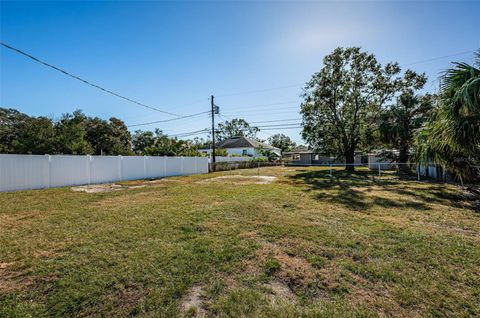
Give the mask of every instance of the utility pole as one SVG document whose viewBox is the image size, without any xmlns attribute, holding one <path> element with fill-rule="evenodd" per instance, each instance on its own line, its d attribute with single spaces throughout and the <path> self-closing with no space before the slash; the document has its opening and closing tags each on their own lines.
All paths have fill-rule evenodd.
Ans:
<svg viewBox="0 0 480 318">
<path fill-rule="evenodd" d="M 215 156 L 215 124 L 214 120 L 215 112 L 214 97 L 215 96 L 211 95 L 211 108 L 212 126 L 212 166 L 216 165 L 215 164 L 216 159 Z"/>
</svg>

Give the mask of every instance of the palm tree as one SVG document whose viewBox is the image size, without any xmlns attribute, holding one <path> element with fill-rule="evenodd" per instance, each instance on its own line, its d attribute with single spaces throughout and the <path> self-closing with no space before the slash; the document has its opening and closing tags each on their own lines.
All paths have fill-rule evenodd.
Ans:
<svg viewBox="0 0 480 318">
<path fill-rule="evenodd" d="M 454 63 L 453 67 L 447 70 L 442 77 L 442 83 L 439 104 L 432 117 L 424 127 L 418 132 L 416 140 L 417 158 L 421 164 L 425 164 L 432 161 L 443 166 L 461 180 L 474 178 L 478 173 L 476 166 L 480 165 L 480 50 L 476 53 L 474 66 L 466 63 Z"/>
<path fill-rule="evenodd" d="M 423 123 L 427 120 L 429 114 L 433 107 L 433 102 L 434 96 L 428 94 L 423 96 L 415 95 L 412 91 L 408 91 L 398 97 L 396 104 L 383 113 L 381 117 L 380 130 L 382 141 L 399 150 L 399 154 L 397 159 L 399 163 L 408 163 L 410 156 L 410 151 L 415 130 L 421 127 Z M 407 171 L 410 169 L 405 165 L 401 165 L 400 169 Z"/>
</svg>

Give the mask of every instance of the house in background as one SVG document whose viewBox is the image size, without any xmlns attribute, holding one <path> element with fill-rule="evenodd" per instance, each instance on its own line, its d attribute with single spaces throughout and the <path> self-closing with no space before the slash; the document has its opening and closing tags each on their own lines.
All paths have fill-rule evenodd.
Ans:
<svg viewBox="0 0 480 318">
<path fill-rule="evenodd" d="M 302 145 L 295 148 L 291 151 L 283 153 L 283 159 L 288 162 L 292 164 L 299 165 L 308 165 L 315 164 L 319 165 L 339 163 L 345 162 L 338 158 L 330 156 L 325 156 L 315 152 L 315 151 L 308 149 L 308 147 Z M 362 154 L 355 154 L 355 164 L 359 164 L 362 163 Z"/>
<path fill-rule="evenodd" d="M 263 151 L 269 151 L 273 153 L 279 157 L 281 157 L 281 149 L 277 148 L 265 143 L 239 136 L 240 137 L 232 137 L 223 141 L 216 143 L 216 148 L 221 149 L 225 149 L 229 156 L 246 156 L 256 158 L 265 157 Z M 212 150 L 210 149 L 199 149 L 199 151 L 203 153 L 210 154 Z"/>
<path fill-rule="evenodd" d="M 368 165 L 369 169 L 391 170 L 397 168 L 397 162 L 392 158 L 398 157 L 400 151 L 396 150 L 378 150 L 372 152 L 368 154 Z M 392 157 L 390 159 L 386 157 Z"/>
<path fill-rule="evenodd" d="M 300 145 L 288 152 L 284 152 L 283 154 L 283 158 L 284 160 L 292 163 L 293 164 L 311 164 L 312 162 L 312 157 L 315 153 L 313 151 L 308 149 L 308 147 L 301 145 Z"/>
</svg>

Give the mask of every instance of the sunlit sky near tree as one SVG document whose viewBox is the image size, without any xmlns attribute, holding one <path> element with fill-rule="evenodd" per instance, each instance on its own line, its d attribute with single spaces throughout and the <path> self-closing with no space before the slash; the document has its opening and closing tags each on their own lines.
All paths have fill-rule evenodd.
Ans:
<svg viewBox="0 0 480 318">
<path fill-rule="evenodd" d="M 210 110 L 209 98 L 212 93 L 221 109 L 222 118 L 243 118 L 251 122 L 298 118 L 303 84 L 322 66 L 322 58 L 338 46 L 359 46 L 376 55 L 380 62 L 398 61 L 402 65 L 427 74 L 430 80 L 425 90 L 434 92 L 438 87 L 438 75 L 453 61 L 471 62 L 474 50 L 480 48 L 480 2 L 434 1 L 382 2 L 378 1 L 326 2 L 130 2 L 69 2 L 13 2 L 1 1 L 1 37 L 2 41 L 102 86 L 160 109 L 185 115 Z M 2 47 L 0 51 L 1 70 L 0 85 L 0 106 L 15 108 L 28 114 L 59 118 L 63 113 L 81 109 L 87 114 L 104 118 L 117 117 L 131 124 L 174 118 L 168 115 L 142 108 L 83 84 Z M 210 127 L 210 120 L 206 115 L 174 122 L 140 127 L 146 129 L 161 128 L 165 133 L 176 134 Z M 284 133 L 301 143 L 299 129 L 263 131 L 258 137 L 265 138 L 274 133 Z"/>
</svg>

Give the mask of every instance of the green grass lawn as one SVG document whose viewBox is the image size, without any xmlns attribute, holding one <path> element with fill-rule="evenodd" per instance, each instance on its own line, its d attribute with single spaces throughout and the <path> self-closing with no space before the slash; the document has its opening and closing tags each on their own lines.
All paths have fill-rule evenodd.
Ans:
<svg viewBox="0 0 480 318">
<path fill-rule="evenodd" d="M 132 182 L 125 185 L 147 184 L 145 187 L 99 193 L 73 192 L 70 188 L 0 193 L 0 317 L 132 317 L 212 316 L 227 317 L 465 317 L 480 316 L 480 214 L 471 209 L 459 189 L 452 185 L 397 180 L 388 176 L 374 180 L 366 170 L 350 175 L 336 171 L 332 180 L 323 169 L 273 167 L 166 179 L 158 183 Z M 254 176 L 258 174 L 279 177 L 274 183 L 254 184 L 254 178 L 221 178 L 210 182 L 206 179 L 240 174 Z"/>
</svg>

